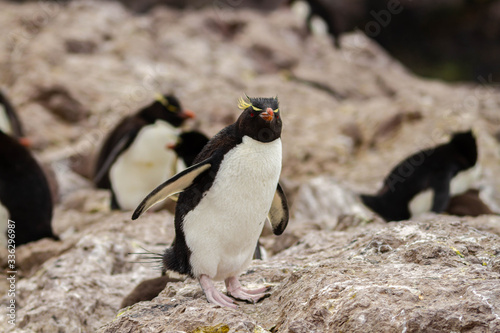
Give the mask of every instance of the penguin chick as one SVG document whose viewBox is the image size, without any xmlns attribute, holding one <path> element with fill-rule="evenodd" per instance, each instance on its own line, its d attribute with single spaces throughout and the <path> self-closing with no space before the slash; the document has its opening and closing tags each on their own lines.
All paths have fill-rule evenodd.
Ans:
<svg viewBox="0 0 500 333">
<path fill-rule="evenodd" d="M 134 115 L 124 118 L 111 132 L 106 139 L 99 153 L 95 169 L 94 182 L 97 188 L 111 189 L 111 208 L 116 209 L 133 210 L 149 192 L 159 183 L 164 181 L 173 175 L 176 168 L 176 158 L 175 153 L 165 149 L 166 145 L 177 141 L 178 131 L 177 127 L 181 126 L 186 119 L 194 117 L 194 113 L 183 109 L 175 96 L 159 96 L 155 102 L 139 111 Z"/>
<path fill-rule="evenodd" d="M 451 196 L 467 191 L 467 187 L 453 181 L 468 181 L 471 177 L 461 177 L 477 163 L 477 149 L 475 137 L 471 131 L 455 133 L 449 142 L 430 149 L 421 151 L 405 159 L 395 167 L 385 179 L 382 189 L 375 195 L 361 195 L 362 202 L 368 207 L 388 221 L 397 221 L 409 219 L 414 214 L 429 210 L 436 213 L 444 212 L 448 205 Z M 416 207 L 428 205 L 425 201 L 429 201 L 429 207 Z M 428 189 L 430 192 L 425 193 Z"/>
<path fill-rule="evenodd" d="M 15 227 L 15 245 L 17 246 L 47 237 L 58 239 L 52 232 L 51 223 L 53 206 L 50 189 L 44 173 L 29 151 L 14 138 L 0 131 L 0 244 L 5 247 L 7 243 L 6 233 L 8 219 L 12 220 Z"/>
<path fill-rule="evenodd" d="M 202 150 L 204 146 L 208 143 L 209 139 L 203 134 L 197 131 L 192 131 L 188 132 L 184 132 L 180 134 L 176 144 L 168 145 L 168 148 L 173 149 L 179 157 L 183 159 L 185 165 L 188 167 L 192 166 L 193 162 L 195 158 Z"/>
<path fill-rule="evenodd" d="M 171 178 L 151 192 L 136 209 L 132 217 L 135 220 L 152 206 L 173 194 L 180 192 L 175 213 L 175 239 L 171 247 L 166 250 L 163 256 L 164 269 L 188 275 L 198 280 L 209 302 L 222 306 L 237 307 L 231 299 L 214 288 L 213 280 L 224 280 L 228 294 L 237 299 L 255 302 L 265 297 L 266 287 L 255 290 L 247 290 L 242 287 L 237 276 L 249 266 L 267 215 L 273 228 L 274 234 L 279 235 L 283 232 L 288 222 L 288 208 L 286 199 L 282 189 L 278 182 L 281 170 L 282 151 L 281 138 L 282 121 L 277 98 L 249 98 L 248 103 L 240 98 L 239 107 L 243 111 L 236 122 L 226 127 L 211 139 L 194 161 L 194 165 Z"/>
</svg>

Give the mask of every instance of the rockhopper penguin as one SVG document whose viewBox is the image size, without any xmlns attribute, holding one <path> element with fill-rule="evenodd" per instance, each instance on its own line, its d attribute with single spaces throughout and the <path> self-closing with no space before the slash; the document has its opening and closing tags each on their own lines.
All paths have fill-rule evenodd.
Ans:
<svg viewBox="0 0 500 333">
<path fill-rule="evenodd" d="M 209 302 L 224 306 L 235 308 L 233 300 L 215 289 L 212 280 L 224 280 L 228 295 L 241 300 L 256 302 L 265 296 L 266 287 L 255 290 L 243 289 L 238 279 L 238 275 L 249 266 L 266 218 L 268 217 L 275 234 L 280 235 L 284 230 L 288 222 L 288 208 L 285 196 L 278 182 L 281 170 L 282 151 L 281 138 L 282 121 L 277 98 L 248 98 L 248 102 L 240 98 L 239 107 L 243 112 L 235 123 L 226 127 L 213 137 L 196 158 L 193 166 L 179 173 L 158 187 L 146 197 L 133 214 L 132 219 L 136 219 L 153 205 L 180 191 L 175 214 L 175 230 L 176 236 L 171 247 L 166 250 L 163 256 L 164 269 L 188 275 L 198 280 Z"/>
<path fill-rule="evenodd" d="M 50 189 L 45 175 L 37 162 L 32 156 L 28 149 L 21 145 L 18 140 L 0 131 L 0 246 L 6 246 L 7 239 L 6 235 L 8 219 L 12 220 L 15 227 L 15 245 L 17 246 L 46 237 L 58 239 L 52 232 L 51 223 L 53 206 Z"/>
<path fill-rule="evenodd" d="M 95 170 L 94 182 L 98 188 L 110 189 L 112 194 L 111 201 L 111 209 L 133 210 L 150 191 L 156 186 L 176 173 L 178 167 L 176 154 L 170 150 L 166 149 L 167 144 L 176 143 L 179 131 L 177 127 L 181 126 L 186 119 L 194 117 L 194 113 L 183 109 L 175 96 L 158 95 L 157 100 L 150 105 L 142 109 L 134 115 L 124 118 L 107 137 L 99 154 Z"/>
<path fill-rule="evenodd" d="M 375 195 L 360 195 L 363 203 L 388 221 L 396 221 L 405 220 L 413 216 L 430 211 L 437 213 L 441 213 L 445 211 L 450 201 L 450 197 L 467 191 L 476 177 L 477 169 L 472 167 L 477 163 L 477 149 L 475 137 L 471 131 L 454 133 L 450 142 L 422 151 L 408 157 L 391 170 L 390 174 L 385 179 L 382 189 Z"/>
</svg>

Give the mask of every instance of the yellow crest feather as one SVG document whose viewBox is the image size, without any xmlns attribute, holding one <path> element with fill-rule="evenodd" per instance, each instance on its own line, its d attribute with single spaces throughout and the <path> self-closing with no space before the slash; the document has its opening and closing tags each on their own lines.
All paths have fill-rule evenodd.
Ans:
<svg viewBox="0 0 500 333">
<path fill-rule="evenodd" d="M 164 106 L 167 107 L 167 105 L 169 105 L 168 101 L 166 99 L 163 95 L 159 93 L 155 93 L 155 100 L 159 102 Z"/>
<path fill-rule="evenodd" d="M 244 110 L 252 106 L 252 104 L 248 102 L 246 102 L 241 96 L 238 101 L 238 108 L 242 110 Z"/>
</svg>

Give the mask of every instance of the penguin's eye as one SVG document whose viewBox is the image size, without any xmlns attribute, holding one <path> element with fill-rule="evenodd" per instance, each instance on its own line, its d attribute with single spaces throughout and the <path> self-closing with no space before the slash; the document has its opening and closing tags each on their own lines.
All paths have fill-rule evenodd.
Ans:
<svg viewBox="0 0 500 333">
<path fill-rule="evenodd" d="M 263 109 L 259 108 L 258 108 L 252 105 L 253 110 L 256 111 L 260 111 Z"/>
<path fill-rule="evenodd" d="M 255 115 L 254 111 L 253 113 L 252 111 L 250 114 L 251 117 L 254 117 Z"/>
<path fill-rule="evenodd" d="M 175 106 L 170 104 L 166 106 L 167 110 L 171 112 L 177 112 L 178 108 Z"/>
<path fill-rule="evenodd" d="M 275 113 L 278 113 L 279 112 L 279 108 L 276 109 L 272 111 Z"/>
</svg>

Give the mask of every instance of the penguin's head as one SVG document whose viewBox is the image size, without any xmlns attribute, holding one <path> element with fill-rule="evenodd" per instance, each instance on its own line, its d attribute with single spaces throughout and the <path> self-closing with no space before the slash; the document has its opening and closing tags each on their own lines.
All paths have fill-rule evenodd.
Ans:
<svg viewBox="0 0 500 333">
<path fill-rule="evenodd" d="M 169 144 L 167 147 L 175 151 L 179 157 L 183 158 L 185 163 L 188 167 L 192 165 L 194 158 L 200 153 L 204 146 L 208 143 L 209 139 L 203 134 L 194 130 L 189 132 L 184 132 L 181 134 L 179 136 L 176 144 Z"/>
<path fill-rule="evenodd" d="M 238 107 L 243 110 L 243 111 L 236 123 L 238 132 L 242 136 L 248 136 L 256 140 L 263 142 L 270 142 L 280 137 L 282 128 L 281 113 L 279 109 L 278 97 L 268 98 L 251 98 L 247 96 L 248 101 L 246 101 L 242 98 L 239 99 Z"/>
<path fill-rule="evenodd" d="M 459 153 L 459 157 L 460 163 L 464 169 L 468 169 L 476 164 L 478 156 L 477 149 L 476 140 L 471 130 L 470 131 L 454 133 L 451 142 L 456 149 Z"/>
<path fill-rule="evenodd" d="M 194 113 L 191 111 L 183 109 L 179 101 L 175 96 L 171 95 L 162 95 L 158 94 L 155 101 L 149 106 L 143 109 L 139 113 L 140 117 L 141 117 L 150 123 L 154 123 L 158 120 L 163 120 L 171 124 L 172 126 L 177 127 L 181 126 L 186 119 L 193 118 L 195 117 Z"/>
</svg>

